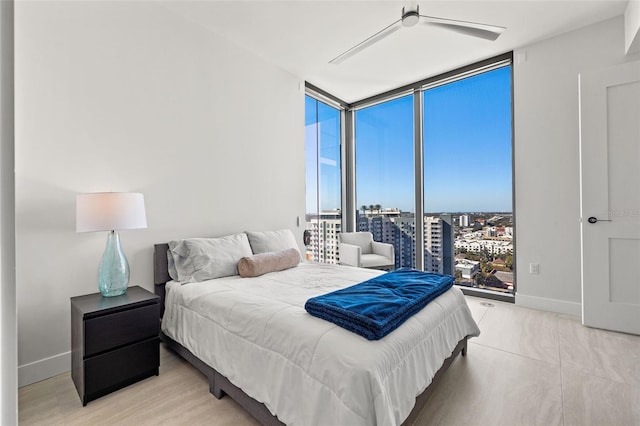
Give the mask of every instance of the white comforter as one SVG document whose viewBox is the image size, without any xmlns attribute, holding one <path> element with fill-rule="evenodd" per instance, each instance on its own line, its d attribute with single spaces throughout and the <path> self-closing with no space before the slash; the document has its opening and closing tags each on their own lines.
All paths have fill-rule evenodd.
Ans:
<svg viewBox="0 0 640 426">
<path fill-rule="evenodd" d="M 162 323 L 162 330 L 255 399 L 263 403 L 283 422 L 290 425 L 396 425 L 405 420 L 414 406 L 415 399 L 430 383 L 435 373 L 463 336 L 478 336 L 479 330 L 459 289 L 453 288 L 433 301 L 401 326 L 381 340 L 371 341 L 326 321 L 311 316 L 303 308 L 308 298 L 361 282 L 381 272 L 342 266 L 304 263 L 295 268 L 254 278 L 230 277 L 183 285 L 173 282 L 167 284 L 166 309 Z"/>
</svg>

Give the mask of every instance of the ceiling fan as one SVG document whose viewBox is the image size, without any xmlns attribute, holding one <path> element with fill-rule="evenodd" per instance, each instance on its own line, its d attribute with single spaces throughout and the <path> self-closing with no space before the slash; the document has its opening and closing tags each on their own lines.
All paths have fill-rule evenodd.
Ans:
<svg viewBox="0 0 640 426">
<path fill-rule="evenodd" d="M 397 20 L 388 26 L 351 48 L 332 59 L 329 63 L 334 64 L 338 64 L 361 51 L 394 32 L 403 27 L 411 27 L 419 23 L 440 26 L 462 34 L 485 39 L 495 41 L 506 28 L 504 27 L 466 21 L 434 17 L 419 14 L 419 6 L 416 6 L 416 10 L 408 10 L 407 12 L 403 6 L 401 18 Z"/>
</svg>

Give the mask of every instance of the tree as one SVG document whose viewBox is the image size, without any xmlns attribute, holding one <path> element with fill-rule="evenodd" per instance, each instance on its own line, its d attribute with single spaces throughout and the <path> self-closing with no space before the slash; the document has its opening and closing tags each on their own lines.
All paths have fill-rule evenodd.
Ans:
<svg viewBox="0 0 640 426">
<path fill-rule="evenodd" d="M 508 254 L 505 259 L 505 266 L 511 270 L 513 269 L 513 256 L 510 254 Z"/>
<path fill-rule="evenodd" d="M 373 211 L 375 206 L 372 204 L 368 206 L 371 216 L 373 216 Z"/>
<path fill-rule="evenodd" d="M 481 254 L 484 260 L 487 261 L 489 258 L 489 253 L 485 246 L 481 250 Z"/>
<path fill-rule="evenodd" d="M 467 251 L 465 256 L 467 260 L 479 261 L 481 260 L 480 256 L 477 254 L 476 253 Z"/>
<path fill-rule="evenodd" d="M 367 215 L 366 214 L 367 207 L 366 205 L 362 205 L 360 208 L 362 211 L 363 216 Z"/>
<path fill-rule="evenodd" d="M 507 288 L 509 287 L 505 284 L 498 278 L 494 275 L 490 274 L 485 277 L 484 281 L 484 285 L 486 286 L 498 288 Z"/>
<path fill-rule="evenodd" d="M 374 206 L 378 213 L 379 214 L 381 212 L 382 206 L 379 204 L 377 204 Z"/>
</svg>

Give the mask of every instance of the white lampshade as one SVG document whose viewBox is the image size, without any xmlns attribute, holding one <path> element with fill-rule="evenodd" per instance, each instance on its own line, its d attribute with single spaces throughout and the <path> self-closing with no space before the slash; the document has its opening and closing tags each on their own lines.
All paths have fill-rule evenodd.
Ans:
<svg viewBox="0 0 640 426">
<path fill-rule="evenodd" d="M 105 192 L 103 193 L 90 193 L 77 195 L 76 204 L 76 232 L 83 232 L 117 230 L 146 228 L 147 224 L 143 193 L 125 193 Z"/>
</svg>

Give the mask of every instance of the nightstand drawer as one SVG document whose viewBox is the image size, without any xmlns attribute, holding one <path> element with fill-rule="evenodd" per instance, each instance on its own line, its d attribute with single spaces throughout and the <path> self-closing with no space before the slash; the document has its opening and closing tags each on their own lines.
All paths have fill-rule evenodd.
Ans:
<svg viewBox="0 0 640 426">
<path fill-rule="evenodd" d="M 159 338 L 155 337 L 114 351 L 104 353 L 88 359 L 84 360 L 85 378 L 85 397 L 87 402 L 142 379 L 158 373 L 159 361 Z"/>
<path fill-rule="evenodd" d="M 95 354 L 131 343 L 159 335 L 159 315 L 160 307 L 158 303 L 152 304 L 120 312 L 88 319 L 84 323 L 84 336 L 85 342 L 84 355 L 85 359 Z"/>
</svg>

